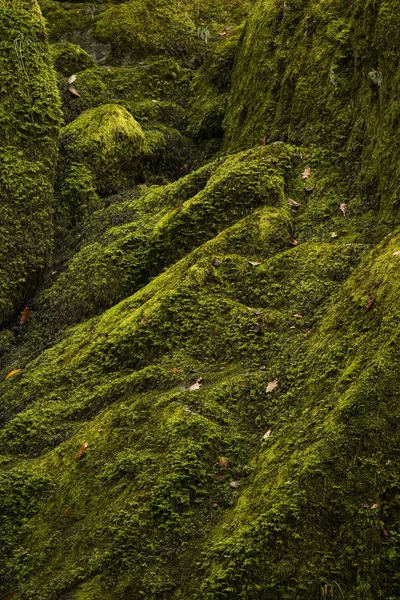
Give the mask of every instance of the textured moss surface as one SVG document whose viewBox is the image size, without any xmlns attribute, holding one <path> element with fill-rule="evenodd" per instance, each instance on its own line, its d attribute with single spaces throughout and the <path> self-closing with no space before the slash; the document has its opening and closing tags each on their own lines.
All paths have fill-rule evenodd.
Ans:
<svg viewBox="0 0 400 600">
<path fill-rule="evenodd" d="M 399 341 L 400 235 L 396 220 L 398 35 L 396 3 L 256 0 L 246 22 L 230 29 L 247 10 L 246 3 L 153 5 L 144 18 L 144 3 L 88 4 L 44 1 L 64 111 L 61 152 L 56 182 L 56 241 L 52 261 L 36 291 L 29 294 L 30 320 L 21 326 L 18 310 L 0 333 L 0 596 L 24 600 L 173 600 L 327 600 L 397 600 L 400 596 Z M 4 172 L 14 181 L 10 198 L 41 197 L 51 193 L 47 167 L 33 168 L 28 144 L 17 139 Z M 20 216 L 4 229 L 33 227 Z M 212 33 L 207 45 L 198 35 L 198 24 Z M 19 137 L 32 128 L 25 110 Z M 99 54 L 108 44 L 108 67 Z"/>
<path fill-rule="evenodd" d="M 10 315 L 26 293 L 32 279 L 39 268 L 43 267 L 49 255 L 52 241 L 52 181 L 57 153 L 60 112 L 55 80 L 50 64 L 43 23 L 37 3 L 24 1 L 0 2 L 0 23 L 1 43 L 0 64 L 2 76 L 0 104 L 0 315 L 0 322 Z"/>
</svg>

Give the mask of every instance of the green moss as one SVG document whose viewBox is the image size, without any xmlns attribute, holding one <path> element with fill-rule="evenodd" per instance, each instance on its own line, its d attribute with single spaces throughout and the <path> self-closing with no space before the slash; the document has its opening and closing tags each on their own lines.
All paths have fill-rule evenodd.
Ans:
<svg viewBox="0 0 400 600">
<path fill-rule="evenodd" d="M 64 155 L 67 160 L 86 164 L 93 171 L 98 191 L 103 195 L 117 190 L 136 179 L 139 169 L 139 162 L 146 150 L 146 143 L 142 129 L 135 119 L 122 107 L 115 104 L 109 104 L 84 112 L 74 121 L 64 128 L 62 141 Z"/>
<path fill-rule="evenodd" d="M 81 71 L 94 67 L 95 65 L 94 59 L 81 47 L 70 43 L 60 43 L 52 45 L 53 61 L 56 71 L 65 77 L 68 77 Z"/>
<path fill-rule="evenodd" d="M 0 218 L 1 222 L 0 237 L 0 322 L 9 317 L 15 307 L 30 290 L 39 269 L 43 267 L 49 256 L 52 240 L 52 183 L 57 152 L 58 134 L 60 114 L 55 78 L 50 64 L 49 53 L 39 9 L 36 2 L 27 3 L 17 1 L 0 4 L 0 28 L 4 51 L 0 59 L 3 85 L 0 106 L 0 186 Z"/>
</svg>

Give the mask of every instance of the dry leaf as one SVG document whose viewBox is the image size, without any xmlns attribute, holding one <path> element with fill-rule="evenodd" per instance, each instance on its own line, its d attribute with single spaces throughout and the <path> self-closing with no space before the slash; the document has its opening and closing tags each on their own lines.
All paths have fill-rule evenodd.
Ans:
<svg viewBox="0 0 400 600">
<path fill-rule="evenodd" d="M 264 146 L 266 145 L 267 137 L 268 136 L 264 136 L 261 141 L 261 145 Z"/>
<path fill-rule="evenodd" d="M 219 460 L 219 467 L 223 469 L 224 469 L 228 468 L 229 464 L 229 459 L 225 457 L 220 457 Z"/>
<path fill-rule="evenodd" d="M 68 80 L 68 84 L 70 84 L 74 83 L 77 77 L 74 73 L 73 75 L 70 76 Z"/>
<path fill-rule="evenodd" d="M 204 379 L 203 381 L 203 377 L 200 377 L 197 381 L 197 382 L 191 385 L 188 389 L 188 391 L 192 391 L 199 390 L 202 386 Z"/>
<path fill-rule="evenodd" d="M 314 191 L 315 187 L 316 186 L 305 186 L 304 189 L 304 191 L 308 193 L 312 193 Z"/>
<path fill-rule="evenodd" d="M 388 534 L 388 530 L 384 529 L 383 532 L 386 537 Z"/>
<path fill-rule="evenodd" d="M 70 509 L 66 508 L 63 511 L 63 512 L 61 516 L 61 518 L 63 518 L 67 517 L 69 510 Z"/>
<path fill-rule="evenodd" d="M 212 507 L 215 509 L 218 508 L 218 504 L 217 503 L 213 503 Z"/>
<path fill-rule="evenodd" d="M 88 443 L 84 443 L 80 448 L 77 454 L 77 459 L 80 459 L 85 452 L 88 446 Z"/>
<path fill-rule="evenodd" d="M 222 37 L 227 35 L 227 31 L 223 31 L 219 33 L 219 36 Z"/>
<path fill-rule="evenodd" d="M 7 380 L 13 377 L 13 376 L 21 371 L 21 369 L 15 369 L 11 371 L 7 374 L 7 375 L 5 379 Z"/>
<path fill-rule="evenodd" d="M 239 481 L 232 481 L 229 483 L 230 487 L 235 488 L 239 486 L 240 486 L 241 482 Z"/>
<path fill-rule="evenodd" d="M 253 266 L 258 266 L 262 264 L 262 261 L 249 261 L 251 260 L 247 261 Z"/>
<path fill-rule="evenodd" d="M 297 246 L 299 242 L 297 242 L 299 241 L 295 239 L 291 239 L 291 243 L 293 246 Z"/>
<path fill-rule="evenodd" d="M 20 324 L 23 325 L 27 323 L 29 321 L 30 311 L 29 307 L 27 306 L 22 313 L 20 321 Z"/>
<path fill-rule="evenodd" d="M 397 251 L 393 253 L 393 256 L 400 256 L 400 251 Z"/>
<path fill-rule="evenodd" d="M 69 92 L 70 92 L 72 96 L 76 97 L 80 97 L 80 95 L 78 91 L 74 88 L 70 87 L 72 88 L 69 88 Z"/>
<path fill-rule="evenodd" d="M 222 262 L 219 258 L 215 257 L 214 257 L 213 261 L 213 265 L 217 267 L 219 267 L 222 263 Z"/>
<path fill-rule="evenodd" d="M 364 310 L 364 313 L 366 313 L 371 309 L 375 302 L 376 298 L 373 296 L 368 299 L 366 306 Z"/>
<path fill-rule="evenodd" d="M 373 504 L 371 507 L 371 509 L 375 509 L 378 508 L 378 504 Z"/>
<path fill-rule="evenodd" d="M 338 237 L 337 233 L 335 232 L 331 232 L 330 235 L 331 239 L 332 237 L 333 239 Z"/>
<path fill-rule="evenodd" d="M 158 100 L 154 99 L 150 100 L 154 103 L 158 103 Z"/>
<path fill-rule="evenodd" d="M 389 459 L 386 464 L 387 465 L 391 465 L 392 464 L 392 460 Z"/>
<path fill-rule="evenodd" d="M 141 323 L 146 324 L 148 323 L 148 319 L 145 317 L 144 317 L 141 319 Z"/>
<path fill-rule="evenodd" d="M 370 508 L 370 505 L 365 503 L 363 505 L 362 503 L 362 508 Z"/>
<path fill-rule="evenodd" d="M 227 475 L 225 474 L 217 474 L 216 477 L 217 480 L 220 481 L 224 481 L 226 479 Z"/>
<path fill-rule="evenodd" d="M 304 180 L 308 179 L 311 175 L 311 170 L 310 168 L 306 168 L 303 172 L 301 177 L 302 177 L 303 181 Z"/>
<path fill-rule="evenodd" d="M 293 199 L 292 198 L 288 198 L 288 202 L 291 207 L 298 208 L 301 204 L 297 202 Z"/>
<path fill-rule="evenodd" d="M 339 207 L 339 208 L 345 218 L 347 215 L 347 204 L 345 203 L 341 203 Z"/>
<path fill-rule="evenodd" d="M 176 374 L 179 373 L 179 368 L 178 370 L 175 366 L 172 370 L 172 373 Z"/>
<path fill-rule="evenodd" d="M 301 314 L 297 313 L 292 316 L 298 319 L 302 319 L 303 317 Z"/>
<path fill-rule="evenodd" d="M 307 328 L 303 330 L 303 334 L 307 334 L 312 330 L 309 328 Z"/>
<path fill-rule="evenodd" d="M 266 388 L 266 392 L 269 393 L 270 393 L 278 387 L 278 380 L 276 379 L 267 384 Z"/>
<path fill-rule="evenodd" d="M 263 435 L 262 440 L 265 440 L 269 438 L 272 432 L 272 429 L 270 429 Z"/>
</svg>

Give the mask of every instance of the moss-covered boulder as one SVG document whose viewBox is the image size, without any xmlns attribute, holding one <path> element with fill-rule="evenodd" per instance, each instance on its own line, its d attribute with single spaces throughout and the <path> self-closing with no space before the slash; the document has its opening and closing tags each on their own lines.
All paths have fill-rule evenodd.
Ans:
<svg viewBox="0 0 400 600">
<path fill-rule="evenodd" d="M 140 173 L 140 163 L 146 151 L 145 136 L 139 123 L 121 106 L 114 104 L 107 104 L 84 112 L 76 119 L 63 129 L 62 142 L 64 158 L 68 163 L 72 162 L 85 164 L 92 170 L 97 188 L 101 194 L 112 193 L 135 181 Z"/>
<path fill-rule="evenodd" d="M 9 2 L 0 1 L 0 31 L 3 49 L 0 55 L 0 65 L 2 76 L 2 90 L 0 103 L 0 322 L 9 316 L 27 294 L 31 293 L 37 273 L 46 264 L 52 245 L 53 213 L 53 196 L 52 185 L 57 157 L 60 114 L 59 100 L 42 18 L 36 1 L 13 0 Z"/>
</svg>

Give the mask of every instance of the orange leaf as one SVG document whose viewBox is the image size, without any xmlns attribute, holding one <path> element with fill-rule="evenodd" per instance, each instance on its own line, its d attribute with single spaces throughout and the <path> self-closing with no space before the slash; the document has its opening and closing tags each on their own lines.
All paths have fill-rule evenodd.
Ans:
<svg viewBox="0 0 400 600">
<path fill-rule="evenodd" d="M 80 97 L 80 95 L 78 91 L 74 88 L 70 87 L 72 88 L 69 88 L 69 90 L 72 96 L 76 97 Z"/>
<path fill-rule="evenodd" d="M 228 468 L 229 464 L 229 459 L 225 457 L 220 457 L 219 460 L 219 467 L 223 469 L 224 469 Z"/>
<path fill-rule="evenodd" d="M 27 306 L 22 313 L 20 321 L 20 324 L 23 325 L 27 323 L 29 319 L 30 314 L 30 310 L 28 306 Z"/>
<path fill-rule="evenodd" d="M 364 313 L 366 313 L 371 309 L 375 302 L 376 298 L 374 296 L 369 298 L 366 306 L 364 310 Z"/>
<path fill-rule="evenodd" d="M 179 373 L 179 369 L 177 369 L 176 367 L 172 369 L 172 373 L 176 374 Z"/>
<path fill-rule="evenodd" d="M 77 454 L 77 459 L 80 459 L 85 452 L 88 446 L 88 443 L 84 443 L 80 448 Z"/>
<path fill-rule="evenodd" d="M 7 374 L 7 375 L 5 379 L 7 380 L 13 377 L 13 376 L 21 371 L 21 369 L 15 369 L 11 371 Z"/>
</svg>

